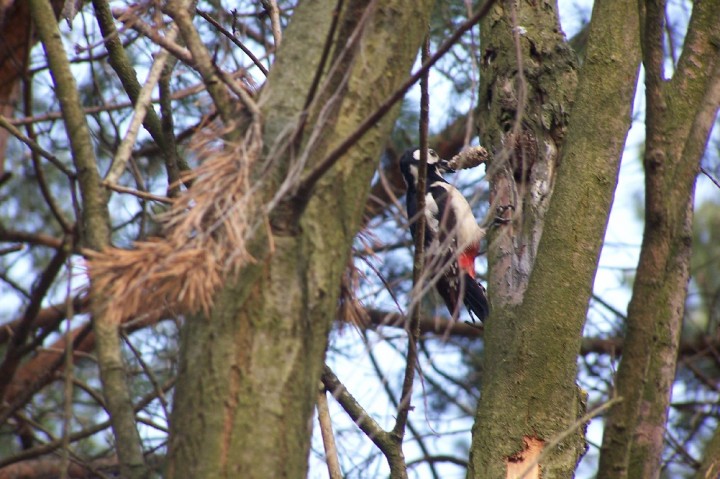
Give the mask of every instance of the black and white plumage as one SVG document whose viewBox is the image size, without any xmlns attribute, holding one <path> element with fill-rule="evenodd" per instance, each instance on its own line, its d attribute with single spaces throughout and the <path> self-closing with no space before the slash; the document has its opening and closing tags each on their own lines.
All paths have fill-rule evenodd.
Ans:
<svg viewBox="0 0 720 479">
<path fill-rule="evenodd" d="M 479 251 L 480 242 L 485 235 L 485 230 L 479 226 L 465 197 L 452 185 L 443 178 L 442 173 L 447 171 L 452 172 L 447 161 L 443 160 L 432 150 L 428 150 L 426 191 L 425 192 L 425 267 L 433 279 L 436 289 L 443 299 L 453 318 L 459 317 L 460 304 L 464 303 L 472 314 L 482 322 L 489 313 L 489 305 L 485 288 L 475 280 L 474 260 Z M 416 233 L 417 201 L 417 188 L 420 153 L 419 149 L 405 151 L 400 160 L 400 167 L 407 186 L 407 211 L 413 239 Z"/>
</svg>

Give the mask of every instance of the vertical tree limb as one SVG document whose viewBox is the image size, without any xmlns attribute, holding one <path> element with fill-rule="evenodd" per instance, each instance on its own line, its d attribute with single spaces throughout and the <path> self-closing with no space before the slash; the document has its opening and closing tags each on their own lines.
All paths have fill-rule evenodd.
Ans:
<svg viewBox="0 0 720 479">
<path fill-rule="evenodd" d="M 136 104 L 141 93 L 141 87 L 135 71 L 120 39 L 118 30 L 115 26 L 113 15 L 107 0 L 92 0 L 96 18 L 108 52 L 108 61 L 113 68 L 133 104 Z M 166 145 L 165 136 L 155 110 L 149 108 L 143 123 L 157 144 L 163 149 Z"/>
<path fill-rule="evenodd" d="M 282 33 L 280 21 L 280 11 L 276 0 L 262 0 L 261 2 L 263 6 L 268 14 L 270 18 L 271 24 L 271 29 L 275 45 L 274 46 L 276 51 L 280 47 L 282 39 Z"/>
<path fill-rule="evenodd" d="M 616 393 L 625 399 L 607 417 L 601 452 L 598 478 L 654 478 L 659 476 L 668 404 L 675 376 L 676 362 L 689 278 L 695 180 L 712 125 L 720 103 L 720 62 L 714 31 L 720 2 L 702 2 L 694 5 L 684 48 L 672 79 L 668 81 L 664 78 L 663 24 L 665 16 L 664 2 L 644 2 L 643 58 L 646 68 L 646 144 L 643 162 L 645 167 L 645 228 L 639 262 L 626 322 L 627 333 L 617 376 Z"/>
<path fill-rule="evenodd" d="M 388 118 L 378 123 L 316 182 L 295 230 L 258 230 L 249 248 L 256 260 L 228 279 L 216 297 L 210 317 L 187 321 L 182 330 L 180 370 L 172 415 L 167 477 L 235 477 L 240 470 L 244 478 L 301 477 L 306 474 L 310 442 L 306 427 L 314 409 L 331 322 L 337 308 L 338 288 L 362 215 L 364 202 L 383 144 L 392 125 Z M 363 25 L 362 36 L 347 62 L 348 68 L 333 78 L 309 113 L 309 125 L 323 125 L 301 138 L 299 155 L 307 155 L 308 165 L 316 164 L 347 137 L 370 114 L 404 82 L 424 36 L 431 8 L 430 1 L 393 0 L 373 3 L 372 19 Z M 283 145 L 295 129 L 321 58 L 336 0 L 312 0 L 298 4 L 259 100 L 263 119 L 263 142 L 266 153 Z M 260 165 L 254 173 L 260 199 L 272 199 L 297 158 L 289 153 Z M 367 2 L 352 2 L 341 14 L 337 38 L 350 39 Z M 332 51 L 340 54 L 346 44 L 335 42 Z M 400 25 L 404 35 L 396 34 Z M 272 242 L 272 255 L 267 246 Z"/>
<path fill-rule="evenodd" d="M 587 58 L 581 70 L 551 200 L 545 217 L 536 257 L 522 301 L 517 307 L 505 307 L 491 315 L 485 327 L 485 352 L 483 388 L 473 431 L 469 478 L 504 477 L 518 454 L 523 454 L 529 444 L 546 444 L 569 427 L 583 414 L 583 398 L 576 385 L 577 355 L 580 348 L 583 328 L 616 183 L 625 138 L 631 122 L 631 107 L 636 85 L 640 55 L 638 38 L 639 25 L 636 1 L 626 0 L 609 3 L 595 2 Z M 544 477 L 572 477 L 577 463 L 586 448 L 582 432 L 570 436 L 540 464 Z M 520 24 L 526 26 L 519 11 Z M 556 50 L 548 44 L 545 49 Z"/>
<path fill-rule="evenodd" d="M 393 437 L 398 442 L 402 456 L 402 444 L 410 410 L 415 372 L 418 361 L 418 342 L 420 334 L 420 305 L 425 260 L 425 234 L 426 218 L 424 212 L 426 206 L 425 196 L 427 177 L 428 141 L 429 107 L 428 78 L 428 70 L 421 77 L 420 123 L 419 127 L 420 149 L 420 161 L 418 169 L 417 196 L 417 207 L 419 214 L 417 218 L 415 227 L 413 273 L 413 288 L 408 309 L 410 320 L 407 326 L 408 342 L 408 348 L 405 369 L 396 422 L 392 432 Z M 426 62 L 429 55 L 429 36 L 426 36 L 422 49 L 421 62 Z M 392 471 L 393 477 L 402 478 L 407 477 L 407 465 L 402 461 L 402 470 Z"/>
<path fill-rule="evenodd" d="M 64 48 L 60 32 L 49 0 L 30 0 L 29 4 L 37 32 L 45 51 L 53 78 L 56 94 L 60 103 L 80 186 L 82 205 L 81 237 L 83 245 L 88 248 L 99 251 L 110 245 L 110 231 L 107 198 L 101 184 L 91 139 L 74 78 Z M 99 311 L 95 311 L 93 324 L 96 338 L 98 362 L 106 400 L 113 427 L 122 475 L 131 479 L 145 477 L 147 473 L 140 438 L 136 427 L 130 392 L 126 385 L 125 370 L 121 351 L 117 324 L 109 323 Z"/>
</svg>

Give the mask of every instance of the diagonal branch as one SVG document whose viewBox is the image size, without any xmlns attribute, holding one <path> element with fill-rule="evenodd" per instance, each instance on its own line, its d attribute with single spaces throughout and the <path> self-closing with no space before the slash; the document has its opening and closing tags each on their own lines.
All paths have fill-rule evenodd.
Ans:
<svg viewBox="0 0 720 479">
<path fill-rule="evenodd" d="M 421 67 L 413 74 L 371 114 L 363 120 L 356 130 L 334 149 L 329 153 L 301 178 L 294 196 L 301 198 L 307 197 L 321 177 L 371 128 L 390 111 L 393 106 L 404 97 L 407 92 L 438 60 L 444 56 L 461 37 L 467 31 L 488 13 L 495 0 L 486 0 L 478 12 L 460 26 L 438 49 L 432 56 L 423 63 Z"/>
<path fill-rule="evenodd" d="M 119 146 L 114 157 L 110 168 L 105 177 L 105 183 L 112 185 L 116 184 L 124 171 L 132 153 L 132 149 L 136 141 L 141 126 L 145 120 L 148 111 L 152 111 L 153 118 L 156 120 L 154 112 L 150 107 L 151 101 L 151 95 L 161 76 L 166 63 L 169 57 L 169 51 L 161 49 L 156 55 L 145 83 L 139 91 L 135 100 L 135 106 L 132 118 L 126 134 Z M 177 28 L 171 27 L 165 36 L 168 40 L 173 41 L 177 34 Z M 158 128 L 157 134 L 162 138 Z M 165 144 L 163 140 L 160 144 Z"/>
<path fill-rule="evenodd" d="M 237 46 L 248 56 L 256 67 L 267 77 L 268 73 L 269 73 L 267 69 L 257 57 L 253 54 L 251 50 L 238 40 L 236 36 L 226 29 L 214 18 L 206 12 L 196 8 L 196 12 L 204 19 L 211 24 L 227 38 L 233 42 Z"/>
<path fill-rule="evenodd" d="M 327 399 L 327 395 L 324 384 L 321 383 L 318 395 L 317 406 L 318 418 L 325 451 L 328 472 L 330 479 L 340 479 L 343 477 L 339 462 L 337 450 L 334 437 Z"/>
<path fill-rule="evenodd" d="M 114 21 L 113 15 L 107 0 L 92 0 L 96 18 L 101 31 L 108 54 L 108 61 L 116 73 L 124 88 L 133 103 L 137 105 L 142 94 L 141 87 L 133 67 L 122 42 L 119 37 Z M 166 139 L 163 133 L 159 119 L 153 109 L 149 108 L 143 123 L 157 144 L 166 147 Z"/>
<path fill-rule="evenodd" d="M 14 377 L 21 360 L 25 342 L 32 330 L 32 326 L 39 311 L 42 303 L 56 277 L 60 271 L 67 257 L 66 247 L 62 246 L 57 249 L 53 258 L 43 272 L 38 282 L 33 288 L 30 298 L 30 302 L 21 320 L 15 329 L 6 351 L 4 360 L 0 366 L 0 398 L 4 398 L 7 389 Z"/>
<path fill-rule="evenodd" d="M 399 446 L 390 433 L 386 432 L 364 409 L 349 392 L 329 367 L 325 365 L 321 376 L 321 380 L 324 385 L 326 390 L 331 393 L 345 411 L 356 424 L 387 457 L 393 456 L 397 456 Z"/>
<path fill-rule="evenodd" d="M 0 115 L 0 127 L 5 129 L 16 138 L 28 146 L 32 152 L 46 159 L 70 179 L 76 178 L 76 174 L 69 169 L 54 155 L 44 149 L 36 142 L 32 139 L 24 135 L 9 119 L 4 116 Z"/>
<path fill-rule="evenodd" d="M 159 31 L 146 23 L 134 14 L 131 9 L 113 8 L 111 14 L 127 27 L 131 28 L 171 53 L 175 57 L 187 65 L 193 66 L 193 57 L 190 51 L 165 36 L 161 35 Z"/>
<path fill-rule="evenodd" d="M 194 66 L 201 75 L 211 97 L 225 125 L 229 127 L 235 123 L 234 105 L 223 85 L 224 81 L 220 77 L 205 44 L 193 24 L 186 0 L 170 0 L 164 8 L 167 14 L 174 19 L 185 42 L 192 55 Z"/>
</svg>

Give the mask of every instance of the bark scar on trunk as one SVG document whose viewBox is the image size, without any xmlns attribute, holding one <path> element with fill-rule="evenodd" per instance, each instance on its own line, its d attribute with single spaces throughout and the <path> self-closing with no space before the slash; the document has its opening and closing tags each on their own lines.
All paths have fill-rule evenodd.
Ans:
<svg viewBox="0 0 720 479">
<path fill-rule="evenodd" d="M 545 441 L 535 437 L 529 436 L 524 436 L 523 439 L 525 446 L 523 450 L 506 458 L 506 479 L 538 479 L 541 477 L 538 459 L 544 448 Z"/>
</svg>

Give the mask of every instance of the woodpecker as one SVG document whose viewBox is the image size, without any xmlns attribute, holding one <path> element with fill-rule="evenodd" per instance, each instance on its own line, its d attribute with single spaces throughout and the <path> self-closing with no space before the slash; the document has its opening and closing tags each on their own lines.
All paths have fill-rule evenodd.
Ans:
<svg viewBox="0 0 720 479">
<path fill-rule="evenodd" d="M 456 319 L 459 315 L 460 305 L 462 301 L 469 310 L 474 323 L 476 317 L 482 322 L 489 313 L 489 305 L 485 289 L 475 278 L 475 259 L 479 252 L 480 242 L 487 232 L 476 222 L 469 204 L 461 192 L 443 178 L 442 172 L 454 172 L 447 161 L 440 158 L 435 151 L 429 149 L 427 161 L 427 177 L 425 195 L 425 236 L 424 241 L 425 267 L 435 281 L 435 288 L 443 299 L 452 317 Z M 400 166 L 407 188 L 406 203 L 411 232 L 414 239 L 416 234 L 417 196 L 419 192 L 417 188 L 420 159 L 420 149 L 412 149 L 405 152 L 400 160 Z"/>
</svg>

